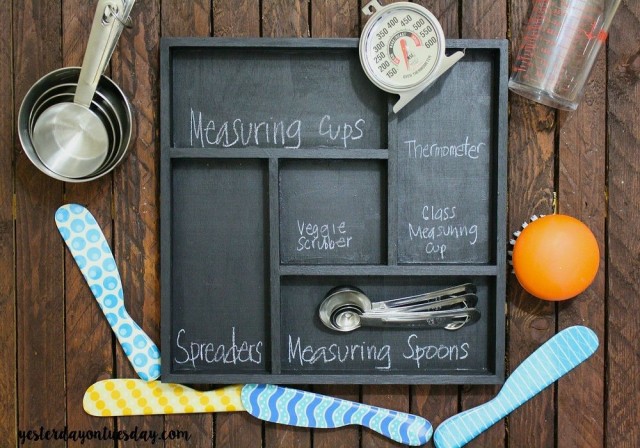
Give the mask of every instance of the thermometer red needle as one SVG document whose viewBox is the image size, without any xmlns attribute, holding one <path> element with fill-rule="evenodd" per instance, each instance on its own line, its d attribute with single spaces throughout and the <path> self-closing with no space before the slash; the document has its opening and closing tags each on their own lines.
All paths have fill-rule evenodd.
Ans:
<svg viewBox="0 0 640 448">
<path fill-rule="evenodd" d="M 402 51 L 404 59 L 407 69 L 409 69 L 408 57 L 408 53 L 405 39 L 401 39 L 400 42 L 400 44 Z"/>
</svg>

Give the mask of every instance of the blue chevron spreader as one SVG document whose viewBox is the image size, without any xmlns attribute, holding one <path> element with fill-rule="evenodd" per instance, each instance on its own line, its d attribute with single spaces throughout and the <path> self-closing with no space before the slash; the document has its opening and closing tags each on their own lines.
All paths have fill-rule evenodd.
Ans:
<svg viewBox="0 0 640 448">
<path fill-rule="evenodd" d="M 597 335 L 591 330 L 582 326 L 574 326 L 561 331 L 540 347 L 521 364 L 509 377 L 496 397 L 488 402 L 447 419 L 435 430 L 434 441 L 437 448 L 455 448 L 463 446 L 487 429 L 591 356 L 599 346 Z"/>
<path fill-rule="evenodd" d="M 395 441 L 409 445 L 418 446 L 427 443 L 431 437 L 433 431 L 430 422 L 419 416 L 376 407 L 309 392 L 272 385 L 247 384 L 243 388 L 241 395 L 242 402 L 248 413 L 260 419 L 276 423 L 305 427 L 322 428 L 332 428 L 350 425 L 362 425 Z"/>
</svg>

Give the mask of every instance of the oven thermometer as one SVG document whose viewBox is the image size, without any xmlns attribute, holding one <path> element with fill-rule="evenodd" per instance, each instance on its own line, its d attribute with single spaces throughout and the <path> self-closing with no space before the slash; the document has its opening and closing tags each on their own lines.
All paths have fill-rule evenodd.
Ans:
<svg viewBox="0 0 640 448">
<path fill-rule="evenodd" d="M 396 114 L 407 104 L 464 56 L 464 51 L 459 51 L 450 56 L 445 56 L 445 43 L 444 34 L 440 24 L 433 14 L 422 6 L 406 2 L 398 2 L 384 6 L 377 0 L 372 0 L 361 9 L 365 15 L 372 15 L 362 33 L 359 44 L 360 61 L 367 76 L 376 86 L 387 92 L 401 95 L 392 109 Z"/>
</svg>

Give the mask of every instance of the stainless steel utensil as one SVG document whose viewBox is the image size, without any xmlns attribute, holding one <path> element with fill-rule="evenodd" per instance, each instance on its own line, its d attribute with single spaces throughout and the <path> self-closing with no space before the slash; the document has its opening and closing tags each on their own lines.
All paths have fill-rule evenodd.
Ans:
<svg viewBox="0 0 640 448">
<path fill-rule="evenodd" d="M 131 107 L 125 95 L 113 82 L 102 74 L 109 61 L 121 32 L 130 22 L 129 14 L 134 4 L 134 0 L 99 0 L 82 69 L 74 67 L 65 68 L 49 73 L 34 84 L 23 100 L 18 119 L 19 136 L 25 153 L 38 169 L 56 179 L 72 182 L 82 182 L 94 179 L 110 172 L 123 158 L 127 151 L 131 135 Z M 66 91 L 72 85 L 74 95 L 65 99 L 57 96 Z M 62 82 L 67 84 L 63 90 L 56 89 Z M 51 107 L 44 108 L 44 103 Z"/>
<path fill-rule="evenodd" d="M 380 302 L 372 303 L 362 290 L 352 286 L 344 286 L 335 288 L 328 292 L 319 309 L 319 316 L 324 325 L 333 330 L 343 332 L 350 332 L 362 326 L 422 326 L 452 330 L 456 330 L 465 325 L 476 322 L 480 317 L 479 311 L 474 308 L 477 302 L 476 289 L 471 283 L 432 292 Z"/>
<path fill-rule="evenodd" d="M 109 146 L 108 133 L 102 118 L 89 107 L 93 98 L 98 82 L 110 59 L 111 54 L 105 54 L 107 50 L 114 48 L 111 42 L 120 35 L 116 30 L 122 26 L 115 18 L 115 14 L 124 9 L 123 0 L 99 0 L 73 102 L 60 102 L 46 109 L 37 119 L 33 128 L 32 141 L 37 154 L 44 164 L 53 171 L 65 177 L 77 178 L 86 176 L 97 170 L 106 159 Z"/>
<path fill-rule="evenodd" d="M 62 85 L 73 85 L 72 91 L 75 91 L 80 71 L 80 67 L 66 67 L 49 73 L 35 83 L 24 98 L 21 105 L 18 116 L 18 135 L 25 153 L 32 163 L 42 172 L 55 179 L 68 182 L 84 182 L 96 179 L 112 171 L 122 160 L 126 154 L 131 139 L 132 127 L 132 112 L 130 103 L 122 90 L 109 78 L 104 75 L 101 76 L 94 98 L 93 103 L 102 107 L 114 121 L 114 127 L 116 127 L 116 140 L 105 161 L 97 171 L 85 177 L 79 178 L 71 178 L 57 174 L 44 165 L 36 153 L 32 143 L 30 130 L 37 117 L 37 108 L 51 93 L 56 92 L 55 88 Z"/>
</svg>

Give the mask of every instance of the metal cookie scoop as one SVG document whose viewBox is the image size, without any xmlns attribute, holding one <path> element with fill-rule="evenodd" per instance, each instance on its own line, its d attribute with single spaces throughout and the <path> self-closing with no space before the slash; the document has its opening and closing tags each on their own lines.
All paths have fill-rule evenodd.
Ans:
<svg viewBox="0 0 640 448">
<path fill-rule="evenodd" d="M 343 332 L 350 332 L 362 326 L 422 326 L 452 330 L 456 330 L 465 325 L 476 322 L 480 317 L 479 311 L 474 308 L 477 302 L 476 289 L 473 284 L 465 284 L 438 291 L 380 302 L 373 303 L 360 289 L 352 286 L 346 286 L 335 288 L 328 292 L 319 309 L 319 316 L 324 325 L 333 330 Z"/>
</svg>

